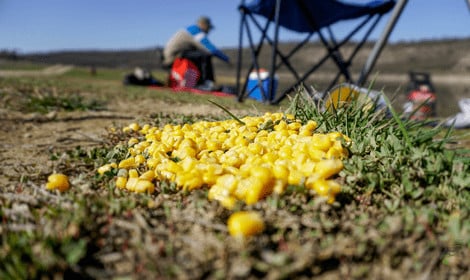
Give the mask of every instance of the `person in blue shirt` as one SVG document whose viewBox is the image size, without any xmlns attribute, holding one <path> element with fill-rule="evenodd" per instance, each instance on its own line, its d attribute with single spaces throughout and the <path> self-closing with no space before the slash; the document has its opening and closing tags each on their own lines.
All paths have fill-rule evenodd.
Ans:
<svg viewBox="0 0 470 280">
<path fill-rule="evenodd" d="M 188 59 L 196 65 L 200 71 L 201 77 L 198 82 L 198 85 L 210 83 L 213 84 L 215 80 L 211 58 L 213 56 L 225 62 L 230 63 L 229 57 L 216 47 L 208 38 L 208 34 L 214 27 L 210 19 L 205 16 L 203 16 L 198 19 L 196 24 L 188 26 L 187 28 L 177 31 L 170 39 L 167 43 L 163 51 L 163 65 L 168 68 L 171 68 L 174 60 L 179 57 Z"/>
</svg>

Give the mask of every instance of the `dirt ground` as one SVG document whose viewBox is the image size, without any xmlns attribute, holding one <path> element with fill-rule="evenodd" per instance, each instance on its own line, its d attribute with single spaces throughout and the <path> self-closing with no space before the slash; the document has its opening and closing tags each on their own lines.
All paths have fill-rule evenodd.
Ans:
<svg viewBox="0 0 470 280">
<path fill-rule="evenodd" d="M 349 277 L 362 280 L 368 269 L 374 279 L 402 279 L 407 272 L 415 271 L 413 257 L 421 259 L 424 268 L 415 269 L 420 279 L 430 279 L 431 271 L 441 258 L 440 248 L 428 252 L 426 245 L 427 231 L 405 238 L 390 238 L 393 242 L 375 250 L 380 253 L 385 248 L 391 252 L 377 259 L 371 267 L 367 261 L 356 263 L 353 255 L 358 252 L 359 259 L 368 254 L 367 247 L 362 251 L 354 249 L 360 235 L 362 244 L 378 238 L 381 218 L 392 226 L 391 235 L 401 232 L 405 224 L 395 217 L 375 217 L 375 207 L 371 210 L 366 199 L 357 208 L 349 207 L 344 210 L 349 214 L 332 221 L 320 204 L 309 204 L 302 196 L 292 198 L 300 201 L 303 210 L 315 216 L 300 215 L 291 209 L 279 209 L 275 211 L 267 206 L 263 211 L 271 213 L 268 218 L 273 227 L 286 227 L 286 235 L 274 235 L 273 239 L 261 238 L 245 247 L 237 243 L 228 244 L 218 236 L 218 232 L 225 232 L 225 226 L 220 222 L 222 218 L 214 222 L 210 218 L 221 216 L 218 208 L 213 204 L 205 204 L 200 208 L 197 203 L 197 195 L 190 199 L 182 200 L 186 207 L 175 207 L 181 201 L 174 202 L 169 195 L 163 194 L 154 200 L 159 206 L 152 211 L 142 208 L 129 211 L 129 217 L 115 217 L 102 227 L 97 227 L 106 238 L 99 241 L 114 249 L 110 251 L 102 250 L 99 255 L 100 264 L 113 268 L 116 275 L 137 275 L 141 276 L 142 264 L 156 260 L 170 268 L 173 263 L 179 263 L 186 270 L 174 273 L 181 279 L 224 279 L 211 270 L 218 269 L 235 279 L 247 279 L 251 271 L 262 271 L 267 279 L 287 279 L 282 275 L 300 275 L 304 271 L 315 274 L 325 270 L 318 279 L 348 279 L 342 276 L 358 273 L 359 277 Z M 37 113 L 26 114 L 0 107 L 0 186 L 13 191 L 19 185 L 22 177 L 44 178 L 53 171 L 57 163 L 50 158 L 51 153 L 68 150 L 77 146 L 88 148 L 102 146 L 111 127 L 120 128 L 134 122 L 146 122 L 152 114 L 164 114 L 227 115 L 223 111 L 213 105 L 173 103 L 162 100 L 140 98 L 130 103 L 118 98 L 106 104 L 106 110 L 96 111 L 51 112 L 45 115 Z M 348 233 L 337 239 L 343 241 L 320 250 L 323 231 L 328 232 L 335 227 Z M 351 220 L 365 213 L 373 218 L 364 220 L 365 233 L 347 231 L 354 228 Z M 455 275 L 463 275 L 465 259 L 460 262 L 452 254 L 448 254 L 450 266 L 457 271 Z M 314 238 L 297 230 L 302 226 L 317 230 L 322 234 Z M 236 115 L 260 113 L 253 108 L 248 111 L 230 110 Z M 248 256 L 255 246 L 264 248 L 256 258 Z M 410 256 L 394 265 L 394 259 L 402 254 Z M 440 267 L 438 277 L 448 275 L 448 269 Z M 165 209 L 169 204 L 174 207 L 167 219 Z M 276 268 L 268 273 L 266 264 Z M 123 250 L 134 245 L 138 250 Z M 168 244 L 175 247 L 165 247 L 164 240 L 169 240 Z M 96 278 L 105 278 L 100 270 Z M 145 241 L 133 245 L 136 239 Z M 83 270 L 88 264 L 80 264 Z M 33 71 L 26 74 L 33 75 Z"/>
</svg>

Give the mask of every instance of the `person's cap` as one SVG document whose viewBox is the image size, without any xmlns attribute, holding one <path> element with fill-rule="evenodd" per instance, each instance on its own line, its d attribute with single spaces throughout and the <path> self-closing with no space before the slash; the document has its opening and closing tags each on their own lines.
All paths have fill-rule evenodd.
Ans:
<svg viewBox="0 0 470 280">
<path fill-rule="evenodd" d="M 207 27 L 208 30 L 210 30 L 214 28 L 214 27 L 209 17 L 203 16 L 198 19 L 198 24 L 203 26 Z"/>
</svg>

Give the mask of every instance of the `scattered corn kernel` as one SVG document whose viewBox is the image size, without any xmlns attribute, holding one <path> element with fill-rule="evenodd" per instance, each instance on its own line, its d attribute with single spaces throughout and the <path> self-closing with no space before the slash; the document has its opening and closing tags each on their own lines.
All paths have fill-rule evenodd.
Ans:
<svg viewBox="0 0 470 280">
<path fill-rule="evenodd" d="M 133 137 L 129 139 L 128 142 L 128 146 L 132 146 L 140 142 L 139 141 L 137 138 Z"/>
<path fill-rule="evenodd" d="M 145 192 L 149 193 L 153 193 L 155 188 L 154 184 L 148 180 L 138 179 L 137 182 L 134 187 L 134 191 L 140 193 L 145 193 Z"/>
<path fill-rule="evenodd" d="M 97 172 L 101 175 L 102 175 L 106 172 L 108 172 L 112 170 L 113 169 L 117 168 L 117 164 L 115 163 L 108 163 L 110 164 L 106 164 L 98 168 Z"/>
<path fill-rule="evenodd" d="M 264 229 L 264 222 L 260 214 L 256 212 L 250 211 L 240 211 L 232 214 L 229 218 L 227 224 L 229 233 L 233 236 L 237 236 L 246 237 L 255 235 L 261 233 Z"/>
<path fill-rule="evenodd" d="M 127 181 L 127 177 L 117 177 L 115 182 L 116 186 L 117 187 L 122 189 L 126 187 Z"/>
<path fill-rule="evenodd" d="M 140 127 L 138 123 L 131 123 L 129 126 L 130 129 L 134 131 L 136 131 L 140 130 Z"/>
<path fill-rule="evenodd" d="M 52 174 L 48 177 L 48 181 L 46 184 L 46 189 L 50 190 L 54 190 L 57 189 L 62 192 L 68 190 L 70 187 L 69 179 L 66 175 L 59 173 L 54 173 L 56 174 Z"/>
<path fill-rule="evenodd" d="M 147 171 L 139 176 L 139 178 L 144 180 L 151 181 L 154 179 L 155 175 L 154 171 L 152 170 L 148 170 L 150 171 Z"/>
<path fill-rule="evenodd" d="M 130 178 L 138 178 L 139 176 L 138 171 L 135 169 L 130 169 L 128 172 L 129 179 Z"/>
<path fill-rule="evenodd" d="M 343 164 L 341 160 L 337 159 L 328 159 L 319 162 L 315 165 L 314 172 L 320 177 L 325 179 L 328 178 L 342 170 L 343 166 Z"/>
<path fill-rule="evenodd" d="M 132 168 L 136 167 L 135 157 L 130 157 L 128 158 L 123 160 L 119 163 L 118 167 L 121 168 Z"/>
</svg>

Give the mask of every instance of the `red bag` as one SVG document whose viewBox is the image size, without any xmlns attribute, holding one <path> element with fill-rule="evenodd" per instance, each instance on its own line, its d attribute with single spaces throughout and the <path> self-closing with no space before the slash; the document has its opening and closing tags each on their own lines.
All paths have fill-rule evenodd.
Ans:
<svg viewBox="0 0 470 280">
<path fill-rule="evenodd" d="M 436 95 L 428 90 L 423 91 L 415 90 L 408 95 L 408 99 L 411 103 L 413 107 L 411 108 L 414 110 L 414 114 L 410 116 L 410 119 L 415 120 L 425 120 L 430 117 L 435 117 L 436 113 L 435 107 L 436 105 Z"/>
<path fill-rule="evenodd" d="M 196 86 L 199 78 L 200 77 L 200 73 L 197 67 L 194 63 L 187 59 L 183 58 L 175 58 L 170 74 L 169 81 L 169 87 L 189 87 L 191 88 Z"/>
</svg>

